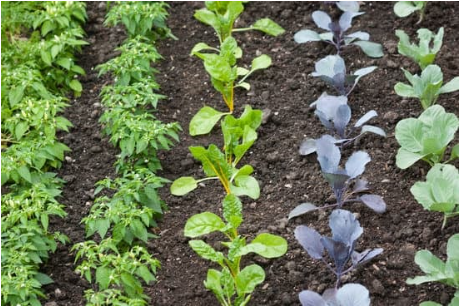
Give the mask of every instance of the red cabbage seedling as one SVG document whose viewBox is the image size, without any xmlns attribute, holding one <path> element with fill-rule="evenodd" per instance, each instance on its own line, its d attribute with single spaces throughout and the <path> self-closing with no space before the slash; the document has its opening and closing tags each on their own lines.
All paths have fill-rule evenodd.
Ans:
<svg viewBox="0 0 460 307">
<path fill-rule="evenodd" d="M 351 118 L 351 110 L 347 103 L 347 96 L 331 96 L 324 92 L 317 101 L 313 103 L 316 107 L 315 115 L 319 118 L 321 122 L 330 132 L 335 139 L 334 143 L 338 144 L 342 147 L 352 143 L 354 141 L 359 137 L 368 132 L 376 134 L 385 137 L 387 136 L 384 130 L 378 127 L 370 125 L 365 125 L 366 122 L 377 116 L 377 111 L 371 110 L 364 115 L 350 128 L 346 128 Z M 301 143 L 299 151 L 300 155 L 308 155 L 316 151 L 316 139 L 306 139 Z M 358 129 L 362 129 L 358 135 L 354 136 L 353 135 Z"/>
<path fill-rule="evenodd" d="M 324 1 L 325 3 L 336 4 L 339 9 L 345 12 L 347 11 L 352 12 L 357 12 L 359 11 L 359 7 L 360 5 L 358 1 Z"/>
<path fill-rule="evenodd" d="M 386 205 L 381 196 L 370 194 L 366 194 L 351 198 L 354 195 L 368 190 L 367 181 L 360 179 L 355 179 L 365 171 L 365 165 L 372 160 L 367 153 L 363 151 L 354 152 L 347 161 L 344 168 L 339 167 L 341 156 L 339 148 L 334 143 L 336 139 L 326 134 L 316 141 L 317 158 L 321 166 L 323 175 L 330 185 L 334 193 L 336 199 L 336 203 L 318 207 L 310 203 L 303 203 L 292 210 L 289 215 L 289 219 L 299 216 L 311 211 L 333 207 L 341 208 L 345 203 L 354 202 L 361 202 L 373 210 L 378 213 L 383 213 L 386 209 Z"/>
<path fill-rule="evenodd" d="M 309 290 L 305 290 L 299 293 L 299 299 L 303 307 L 304 306 L 370 306 L 369 290 L 363 286 L 359 284 L 351 283 L 345 285 L 339 289 L 328 289 L 324 292 L 322 296 L 315 292 Z"/>
<path fill-rule="evenodd" d="M 315 77 L 320 77 L 324 81 L 331 86 L 341 95 L 348 96 L 357 84 L 360 78 L 370 73 L 376 69 L 376 66 L 372 66 L 359 69 L 350 75 L 347 75 L 346 71 L 346 67 L 344 61 L 340 56 L 336 55 L 330 55 L 316 62 L 315 67 L 315 71 L 311 75 Z"/>
<path fill-rule="evenodd" d="M 313 20 L 318 27 L 329 32 L 319 33 L 307 29 L 299 31 L 294 35 L 294 40 L 298 43 L 303 43 L 315 41 L 323 41 L 332 45 L 336 48 L 338 55 L 344 46 L 355 45 L 360 47 L 365 54 L 371 57 L 383 57 L 383 50 L 381 45 L 377 43 L 369 41 L 369 35 L 367 32 L 359 31 L 348 34 L 344 34 L 351 26 L 352 19 L 357 16 L 365 13 L 362 12 L 353 12 L 347 11 L 342 14 L 338 22 L 333 22 L 330 16 L 326 13 L 322 11 L 315 11 L 312 15 Z"/>
<path fill-rule="evenodd" d="M 361 253 L 354 250 L 358 239 L 363 232 L 363 228 L 361 227 L 359 222 L 353 214 L 347 210 L 337 209 L 331 213 L 329 220 L 329 225 L 332 231 L 332 237 L 321 236 L 317 231 L 309 227 L 301 225 L 296 227 L 295 232 L 296 239 L 313 259 L 321 260 L 327 267 L 332 272 L 336 275 L 337 279 L 335 285 L 335 291 L 340 287 L 342 276 L 355 269 L 360 265 L 369 261 L 376 256 L 383 252 L 383 248 L 367 249 Z M 329 264 L 328 258 L 323 255 L 325 249 L 334 264 L 334 267 Z M 347 266 L 351 260 L 351 265 Z"/>
</svg>

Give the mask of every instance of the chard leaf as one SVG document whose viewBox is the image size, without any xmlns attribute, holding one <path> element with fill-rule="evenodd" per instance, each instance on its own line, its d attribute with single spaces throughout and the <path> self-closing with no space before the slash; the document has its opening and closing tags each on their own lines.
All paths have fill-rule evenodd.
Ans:
<svg viewBox="0 0 460 307">
<path fill-rule="evenodd" d="M 194 251 L 201 257 L 208 260 L 219 263 L 223 263 L 224 259 L 224 255 L 220 252 L 215 251 L 212 247 L 203 241 L 201 240 L 192 240 L 188 242 L 190 243 L 189 244 Z"/>
<path fill-rule="evenodd" d="M 248 196 L 252 198 L 252 199 L 256 199 L 259 198 L 260 194 L 260 189 L 259 185 L 257 181 L 254 177 L 246 175 L 239 175 L 234 178 L 234 184 L 231 184 L 230 188 L 232 193 L 233 193 L 238 196 Z"/>
<path fill-rule="evenodd" d="M 225 228 L 225 224 L 220 217 L 210 212 L 206 212 L 194 215 L 187 220 L 184 230 L 184 236 L 193 238 L 211 233 L 215 231 L 221 231 Z"/>
<path fill-rule="evenodd" d="M 238 254 L 240 256 L 242 256 L 252 252 L 266 258 L 276 258 L 281 256 L 285 254 L 287 250 L 287 241 L 282 237 L 266 233 L 262 233 L 257 236 L 252 242 L 241 248 Z"/>
<path fill-rule="evenodd" d="M 372 160 L 371 159 L 370 157 L 366 152 L 362 151 L 357 151 L 359 152 L 354 152 L 347 161 L 345 165 L 345 169 L 347 174 L 350 178 L 351 179 L 355 178 L 361 175 L 365 170 L 365 165 Z"/>
<path fill-rule="evenodd" d="M 376 58 L 384 56 L 383 55 L 383 50 L 382 45 L 379 44 L 374 42 L 366 41 L 356 41 L 352 43 L 352 44 L 360 47 L 364 53 L 370 57 Z"/>
<path fill-rule="evenodd" d="M 192 177 L 182 177 L 177 179 L 173 182 L 173 183 L 170 188 L 171 194 L 177 196 L 182 196 L 187 194 L 197 188 L 197 181 Z"/>
<path fill-rule="evenodd" d="M 322 39 L 318 33 L 314 31 L 305 29 L 307 30 L 301 30 L 297 32 L 294 36 L 294 40 L 298 43 L 303 43 L 315 41 L 321 41 Z"/>
<path fill-rule="evenodd" d="M 226 221 L 233 227 L 231 228 L 237 229 L 242 222 L 243 221 L 242 208 L 242 204 L 239 198 L 233 194 L 229 194 L 224 198 L 223 203 L 223 216 Z"/>
<path fill-rule="evenodd" d="M 214 269 L 209 269 L 207 273 L 207 278 L 205 282 L 204 281 L 205 288 L 212 291 L 222 305 L 224 301 L 225 303 L 225 298 L 222 286 L 220 281 L 222 276 L 221 272 L 218 271 Z"/>
<path fill-rule="evenodd" d="M 251 72 L 254 71 L 267 68 L 272 64 L 272 60 L 271 59 L 268 55 L 263 54 L 253 59 L 251 65 Z"/>
<path fill-rule="evenodd" d="M 264 18 L 256 21 L 252 26 L 252 28 L 263 32 L 272 36 L 277 36 L 282 34 L 286 31 L 283 28 L 269 18 Z"/>
<path fill-rule="evenodd" d="M 290 212 L 288 218 L 289 220 L 295 217 L 300 216 L 308 212 L 313 211 L 318 209 L 319 208 L 310 203 L 303 203 L 299 205 Z"/>
<path fill-rule="evenodd" d="M 259 266 L 255 264 L 253 264 L 246 267 L 237 274 L 236 278 L 237 292 L 239 296 L 246 294 L 250 294 L 254 291 L 255 287 L 261 283 L 265 280 L 265 273 L 263 269 Z"/>
<path fill-rule="evenodd" d="M 305 226 L 297 226 L 295 230 L 295 237 L 299 243 L 308 253 L 312 258 L 317 259 L 322 259 L 324 251 L 324 247 L 321 241 L 321 235 L 313 229 Z"/>
<path fill-rule="evenodd" d="M 382 197 L 377 195 L 371 195 L 367 194 L 369 195 L 363 195 L 359 197 L 360 202 L 361 201 L 367 206 L 373 210 L 377 213 L 382 213 L 386 211 L 386 205 Z"/>
<path fill-rule="evenodd" d="M 195 114 L 190 123 L 189 132 L 191 136 L 201 135 L 209 133 L 219 120 L 223 116 L 230 113 L 220 112 L 210 107 L 206 106 L 201 109 Z"/>
</svg>

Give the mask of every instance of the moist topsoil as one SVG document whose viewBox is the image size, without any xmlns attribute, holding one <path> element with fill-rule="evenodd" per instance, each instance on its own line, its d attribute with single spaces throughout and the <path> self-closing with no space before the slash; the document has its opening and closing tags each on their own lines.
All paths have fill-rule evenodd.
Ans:
<svg viewBox="0 0 460 307">
<path fill-rule="evenodd" d="M 286 237 L 289 245 L 287 253 L 282 258 L 268 260 L 252 254 L 246 256 L 243 265 L 257 263 L 265 269 L 267 279 L 254 291 L 250 305 L 299 305 L 298 293 L 306 289 L 321 292 L 334 285 L 335 277 L 323 264 L 309 257 L 295 239 L 293 233 L 297 225 L 308 225 L 322 234 L 329 234 L 328 217 L 331 211 L 317 212 L 287 221 L 287 214 L 300 203 L 309 202 L 319 205 L 333 201 L 332 191 L 322 176 L 315 154 L 303 158 L 297 151 L 303 138 L 317 138 L 327 132 L 308 105 L 325 92 L 334 93 L 324 82 L 311 76 L 316 61 L 336 52 L 332 47 L 321 43 L 295 44 L 293 34 L 300 29 L 316 29 L 311 17 L 313 10 L 324 9 L 337 17 L 340 13 L 335 7 L 318 2 L 250 2 L 236 23 L 236 27 L 246 27 L 260 18 L 269 17 L 286 29 L 286 33 L 278 37 L 271 37 L 255 31 L 234 34 L 244 53 L 241 64 L 248 66 L 253 58 L 261 54 L 270 55 L 274 63 L 267 69 L 256 73 L 249 78 L 251 91 L 237 89 L 235 100 L 235 113 L 239 116 L 246 104 L 265 111 L 267 117 L 258 131 L 258 139 L 240 164 L 252 164 L 261 188 L 261 197 L 256 200 L 242 198 L 244 206 L 244 220 L 239 232 L 250 240 L 263 231 Z M 398 145 L 394 137 L 395 126 L 400 119 L 420 116 L 422 109 L 417 99 L 403 99 L 395 94 L 393 88 L 397 81 L 404 81 L 401 66 L 414 73 L 419 69 L 411 60 L 398 54 L 395 29 L 403 29 L 414 39 L 417 29 L 424 27 L 436 32 L 442 25 L 445 29 L 444 42 L 435 62 L 442 68 L 446 82 L 458 75 L 458 2 L 429 2 L 424 21 L 418 26 L 416 13 L 402 20 L 393 14 L 393 2 L 365 2 L 360 9 L 366 13 L 354 19 L 352 31 L 369 31 L 371 40 L 383 44 L 385 56 L 376 60 L 368 57 L 356 47 L 350 47 L 341 52 L 349 72 L 375 64 L 379 68 L 362 79 L 349 97 L 353 121 L 372 109 L 380 114 L 371 123 L 383 128 L 389 135 L 385 138 L 368 134 L 341 154 L 345 159 L 355 150 L 366 150 L 372 158 L 363 177 L 369 181 L 372 192 L 383 197 L 387 205 L 387 212 L 378 215 L 360 203 L 345 206 L 357 216 L 364 230 L 356 250 L 381 247 L 385 251 L 369 263 L 345 276 L 344 283 L 359 283 L 369 288 L 372 305 L 416 305 L 425 300 L 433 300 L 447 305 L 455 290 L 439 283 L 429 283 L 418 286 L 407 285 L 405 279 L 423 274 L 413 260 L 417 250 L 427 249 L 445 260 L 447 239 L 459 230 L 457 218 L 450 219 L 445 228 L 441 228 L 443 214 L 425 211 L 414 199 L 409 189 L 417 181 L 424 180 L 430 166 L 420 162 L 406 170 L 399 170 L 394 163 Z M 67 218 L 52 220 L 52 228 L 68 235 L 73 243 L 58 248 L 43 267 L 43 271 L 51 276 L 55 282 L 45 287 L 48 296 L 45 305 L 85 305 L 83 292 L 93 286 L 75 272 L 74 253 L 70 251 L 72 244 L 85 240 L 84 226 L 79 221 L 88 214 L 94 200 L 94 185 L 99 180 L 116 176 L 113 165 L 118 152 L 101 133 L 102 129 L 98 119 L 103 112 L 98 95 L 102 87 L 112 82 L 110 76 L 98 77 L 95 67 L 118 55 L 114 49 L 127 37 L 122 27 L 106 28 L 102 24 L 107 11 L 105 2 L 87 2 L 88 20 L 85 28 L 90 45 L 84 48 L 78 63 L 88 72 L 82 79 L 84 90 L 81 97 L 74 99 L 64 115 L 75 125 L 70 132 L 59 136 L 72 150 L 58 174 L 67 181 L 60 201 L 66 205 Z M 193 18 L 194 11 L 204 6 L 203 2 L 172 2 L 168 25 L 178 40 L 164 40 L 157 44 L 164 59 L 155 66 L 159 71 L 156 77 L 161 86 L 161 93 L 168 97 L 159 105 L 158 118 L 165 122 L 178 121 L 184 129 L 180 136 L 180 141 L 171 151 L 159 153 L 164 168 L 159 175 L 171 180 L 184 176 L 204 177 L 199 163 L 192 158 L 187 147 L 213 143 L 222 146 L 222 134 L 217 126 L 210 135 L 192 138 L 187 132 L 190 119 L 201 107 L 208 105 L 223 111 L 227 110 L 220 96 L 213 88 L 200 60 L 189 55 L 193 46 L 200 41 L 216 47 L 218 42 L 212 29 Z M 159 238 L 148 242 L 149 252 L 161 261 L 157 282 L 145 287 L 153 305 L 218 305 L 218 301 L 203 285 L 207 269 L 216 266 L 194 254 L 183 234 L 184 222 L 193 215 L 207 210 L 221 215 L 221 201 L 225 193 L 219 184 L 207 181 L 206 185 L 183 197 L 172 196 L 167 185 L 160 192 L 169 207 L 159 225 Z M 438 103 L 458 116 L 458 93 L 440 95 Z M 210 235 L 205 240 L 219 250 L 224 250 L 219 241 L 225 239 L 217 235 Z"/>
</svg>

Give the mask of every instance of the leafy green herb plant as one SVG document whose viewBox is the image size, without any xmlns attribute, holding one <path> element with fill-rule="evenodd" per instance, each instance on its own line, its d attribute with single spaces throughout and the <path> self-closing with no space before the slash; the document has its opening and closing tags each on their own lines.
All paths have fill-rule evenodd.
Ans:
<svg viewBox="0 0 460 307">
<path fill-rule="evenodd" d="M 419 12 L 419 19 L 416 24 L 420 24 L 423 20 L 427 3 L 429 1 L 399 1 L 397 2 L 396 2 L 393 9 L 394 9 L 394 13 L 399 17 L 406 17 L 417 11 Z"/>
<path fill-rule="evenodd" d="M 405 69 L 402 69 L 407 80 L 409 81 L 410 85 L 405 83 L 399 82 L 394 87 L 396 94 L 403 97 L 418 98 L 424 110 L 436 103 L 439 95 L 446 93 L 454 92 L 459 90 L 459 78 L 455 77 L 450 81 L 443 85 L 443 75 L 439 66 L 435 65 L 428 65 L 421 73 L 421 75 L 413 75 Z"/>
<path fill-rule="evenodd" d="M 236 87 L 242 87 L 249 90 L 250 85 L 244 80 L 255 71 L 267 68 L 271 65 L 271 58 L 266 55 L 261 55 L 253 59 L 249 70 L 242 67 L 238 67 L 236 62 L 242 55 L 242 50 L 237 45 L 236 40 L 232 37 L 228 37 L 222 44 L 220 50 L 209 46 L 203 43 L 198 43 L 192 50 L 191 54 L 196 56 L 203 60 L 204 66 L 206 70 L 211 77 L 211 81 L 215 89 L 221 94 L 224 101 L 228 108 L 228 112 L 220 112 L 208 106 L 203 107 L 191 120 L 189 128 L 189 132 L 192 136 L 205 134 L 209 133 L 219 120 L 225 115 L 233 113 L 234 107 L 234 92 Z"/>
<path fill-rule="evenodd" d="M 219 302 L 222 306 L 247 305 L 256 286 L 262 283 L 265 278 L 265 270 L 256 264 L 252 264 L 241 269 L 242 257 L 250 253 L 255 253 L 266 258 L 276 258 L 285 254 L 287 250 L 287 241 L 281 237 L 265 233 L 257 235 L 250 243 L 246 243 L 246 238 L 238 233 L 238 228 L 243 221 L 242 206 L 241 202 L 237 196 L 230 194 L 223 199 L 223 220 L 212 212 L 206 212 L 194 215 L 187 220 L 184 231 L 185 236 L 193 239 L 189 243 L 192 249 L 201 257 L 219 265 L 222 270 L 209 269 L 204 283 L 206 288 L 214 293 Z M 227 256 L 216 250 L 204 241 L 195 239 L 214 232 L 221 232 L 228 240 L 221 244 L 228 249 Z"/>
<path fill-rule="evenodd" d="M 410 190 L 412 194 L 415 198 L 426 210 L 442 212 L 444 216 L 442 227 L 444 228 L 448 218 L 458 216 L 459 214 L 459 192 L 458 188 L 459 184 L 459 172 L 455 166 L 448 164 L 435 164 L 427 174 L 425 182 L 418 182 L 413 185 Z"/>
<path fill-rule="evenodd" d="M 406 282 L 410 285 L 417 285 L 428 282 L 439 282 L 455 288 L 457 289 L 451 301 L 448 305 L 451 306 L 459 306 L 459 234 L 455 234 L 450 237 L 447 243 L 447 260 L 444 262 L 427 250 L 418 251 L 415 256 L 415 261 L 426 275 L 413 278 L 409 278 Z M 421 306 L 441 306 L 441 304 L 430 301 L 421 302 Z"/>
<path fill-rule="evenodd" d="M 417 31 L 419 41 L 418 45 L 410 42 L 409 36 L 402 30 L 396 30 L 396 35 L 400 40 L 398 44 L 398 51 L 399 53 L 412 59 L 419 65 L 422 70 L 434 62 L 437 53 L 438 53 L 442 46 L 444 32 L 444 28 L 441 27 L 436 34 L 427 29 L 423 28 Z"/>
<path fill-rule="evenodd" d="M 434 105 L 425 110 L 418 118 L 410 118 L 402 120 L 396 125 L 395 132 L 395 136 L 401 147 L 400 147 L 396 156 L 396 165 L 403 170 L 409 167 L 419 160 L 423 160 L 432 166 L 437 163 L 441 163 L 443 159 L 445 151 L 449 143 L 453 140 L 454 136 L 458 129 L 459 123 L 458 119 L 454 113 L 446 113 L 443 107 L 438 105 Z M 456 150 L 452 150 L 453 154 L 449 160 L 458 159 L 458 146 Z"/>
<path fill-rule="evenodd" d="M 261 19 L 257 21 L 249 27 L 243 28 L 234 28 L 234 23 L 239 16 L 244 10 L 243 1 L 205 1 L 206 8 L 195 11 L 194 17 L 201 22 L 210 26 L 215 30 L 221 44 L 229 37 L 231 37 L 233 32 L 238 32 L 252 30 L 258 30 L 272 36 L 277 36 L 282 34 L 286 31 L 275 22 L 268 18 Z"/>
</svg>

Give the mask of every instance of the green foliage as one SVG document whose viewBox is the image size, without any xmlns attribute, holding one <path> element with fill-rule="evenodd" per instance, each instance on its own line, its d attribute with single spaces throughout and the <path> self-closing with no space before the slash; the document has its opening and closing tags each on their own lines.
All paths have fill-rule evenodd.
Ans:
<svg viewBox="0 0 460 307">
<path fill-rule="evenodd" d="M 244 81 L 255 71 L 267 68 L 271 65 L 271 58 L 266 55 L 261 55 L 253 59 L 250 70 L 237 66 L 237 59 L 242 58 L 242 50 L 238 47 L 234 38 L 228 36 L 222 44 L 220 50 L 211 47 L 203 43 L 198 43 L 192 50 L 191 54 L 196 56 L 203 60 L 204 66 L 211 77 L 211 81 L 215 89 L 222 94 L 223 99 L 229 109 L 229 113 L 225 113 L 217 111 L 209 107 L 202 108 L 192 119 L 190 123 L 189 131 L 192 136 L 205 134 L 209 133 L 222 116 L 232 113 L 234 109 L 234 89 L 238 87 L 244 88 L 250 90 L 250 84 Z M 202 51 L 216 51 L 219 53 L 205 53 Z M 238 77 L 242 79 L 237 81 Z"/>
<path fill-rule="evenodd" d="M 443 106 L 435 105 L 430 107 L 422 113 L 418 119 L 412 118 L 402 120 L 396 125 L 395 132 L 395 136 L 401 147 L 398 151 L 396 158 L 396 165 L 403 170 L 409 167 L 420 159 L 428 163 L 433 166 L 436 163 L 440 163 L 443 159 L 444 153 L 447 146 L 453 139 L 459 124 L 458 119 L 454 113 L 446 113 Z"/>
<path fill-rule="evenodd" d="M 228 249 L 227 257 L 202 240 L 192 240 L 188 243 L 196 253 L 201 257 L 216 263 L 221 266 L 221 271 L 209 269 L 205 283 L 205 287 L 213 292 L 220 303 L 225 306 L 240 305 L 247 305 L 256 286 L 263 282 L 265 278 L 264 270 L 260 266 L 253 264 L 240 269 L 241 258 L 248 253 L 255 253 L 266 258 L 276 258 L 285 254 L 287 250 L 287 244 L 286 240 L 278 236 L 265 233 L 260 234 L 249 243 L 246 243 L 246 238 L 238 234 L 238 228 L 243 221 L 242 208 L 241 202 L 237 196 L 230 194 L 223 199 L 223 220 L 218 216 L 210 212 L 206 212 L 194 215 L 188 219 L 184 229 L 184 235 L 191 238 L 195 238 L 215 232 L 219 232 L 225 235 L 230 241 L 220 243 Z"/>
<path fill-rule="evenodd" d="M 246 165 L 238 170 L 237 165 L 247 151 L 253 144 L 257 138 L 257 134 L 255 130 L 260 126 L 262 114 L 261 110 L 253 110 L 250 106 L 246 106 L 245 110 L 239 119 L 237 119 L 230 115 L 226 116 L 221 124 L 224 137 L 224 153 L 216 145 L 212 144 L 207 148 L 199 146 L 189 148 L 193 156 L 202 163 L 204 172 L 207 177 L 197 180 L 192 177 L 182 177 L 174 181 L 170 188 L 173 195 L 181 196 L 186 194 L 198 187 L 198 183 L 206 180 L 219 179 L 227 194 L 232 193 L 239 196 L 245 195 L 257 200 L 260 193 L 260 189 L 256 179 L 251 176 L 253 169 L 250 165 Z"/>
<path fill-rule="evenodd" d="M 225 41 L 229 37 L 231 37 L 232 33 L 237 31 L 258 30 L 263 32 L 272 36 L 277 36 L 282 34 L 286 31 L 273 21 L 268 18 L 261 19 L 255 22 L 254 24 L 247 28 L 234 29 L 234 23 L 239 16 L 244 10 L 243 1 L 205 1 L 206 8 L 195 11 L 194 17 L 201 22 L 210 26 L 214 29 L 221 43 Z"/>
<path fill-rule="evenodd" d="M 458 216 L 459 212 L 459 192 L 458 188 L 459 184 L 459 173 L 455 166 L 451 165 L 435 164 L 428 173 L 426 178 L 426 182 L 418 182 L 413 185 L 411 189 L 411 192 L 417 201 L 427 210 L 440 212 L 444 213 L 444 219 L 443 226 L 444 228 L 447 218 Z"/>
<path fill-rule="evenodd" d="M 441 48 L 443 39 L 444 29 L 445 28 L 441 27 L 436 35 L 428 29 L 422 28 L 417 31 L 419 41 L 418 45 L 410 42 L 409 37 L 403 30 L 396 30 L 396 35 L 400 40 L 398 44 L 398 51 L 399 53 L 412 59 L 419 65 L 422 70 L 434 62 L 436 55 Z"/>
<path fill-rule="evenodd" d="M 418 24 L 422 22 L 424 17 L 424 14 L 426 7 L 428 1 L 399 1 L 395 3 L 394 8 L 394 13 L 399 17 L 406 17 L 415 12 L 419 11 L 419 19 L 417 23 Z"/>
<path fill-rule="evenodd" d="M 117 5 L 113 6 L 107 14 L 104 24 L 110 26 L 114 26 L 122 22 L 128 33 L 130 38 L 141 36 L 154 40 L 167 37 L 175 38 L 166 24 L 166 20 L 168 16 L 167 9 L 169 6 L 164 2 L 152 2 L 125 1 L 121 2 L 117 2 Z"/>
<path fill-rule="evenodd" d="M 448 240 L 447 247 L 447 260 L 444 262 L 427 250 L 418 251 L 415 257 L 415 261 L 426 275 L 407 279 L 407 283 L 411 285 L 418 285 L 427 282 L 439 282 L 447 285 L 456 288 L 457 290 L 449 306 L 458 306 L 459 295 L 458 287 L 459 289 L 459 234 L 455 234 Z M 423 302 L 421 305 L 426 306 L 433 302 Z"/>
<path fill-rule="evenodd" d="M 405 97 L 418 98 L 422 105 L 423 109 L 426 109 L 436 103 L 438 96 L 441 94 L 453 92 L 459 90 L 459 79 L 457 76 L 447 83 L 443 85 L 443 75 L 439 66 L 435 65 L 429 65 L 422 71 L 421 75 L 413 75 L 409 72 L 403 69 L 405 75 L 410 84 L 411 85 L 399 82 L 394 87 L 395 92 L 400 96 Z"/>
</svg>

